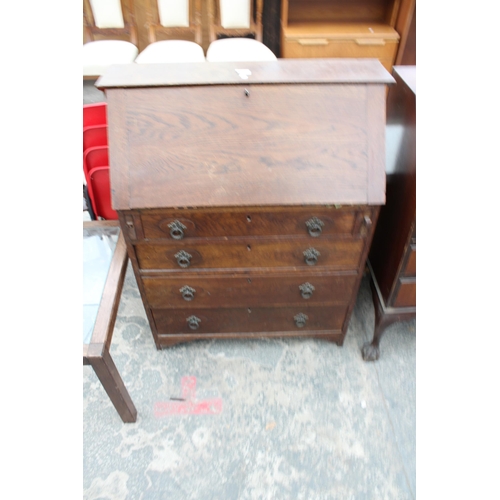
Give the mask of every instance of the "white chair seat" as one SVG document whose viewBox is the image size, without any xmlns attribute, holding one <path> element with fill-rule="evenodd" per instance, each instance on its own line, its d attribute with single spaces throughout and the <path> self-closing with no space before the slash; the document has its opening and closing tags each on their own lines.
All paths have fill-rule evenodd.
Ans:
<svg viewBox="0 0 500 500">
<path fill-rule="evenodd" d="M 118 40 L 102 40 L 87 43 L 83 45 L 83 76 L 101 76 L 107 68 L 114 64 L 122 64 L 133 63 L 138 54 L 138 50 L 136 46 L 130 42 Z"/>
<path fill-rule="evenodd" d="M 166 40 L 152 43 L 145 48 L 136 58 L 135 62 L 140 64 L 159 63 L 205 62 L 206 60 L 202 47 L 195 42 L 179 40 Z"/>
<path fill-rule="evenodd" d="M 206 58 L 207 62 L 235 62 L 258 61 L 276 61 L 277 59 L 273 52 L 262 43 L 256 40 L 247 38 L 228 38 L 213 41 L 208 48 Z"/>
</svg>

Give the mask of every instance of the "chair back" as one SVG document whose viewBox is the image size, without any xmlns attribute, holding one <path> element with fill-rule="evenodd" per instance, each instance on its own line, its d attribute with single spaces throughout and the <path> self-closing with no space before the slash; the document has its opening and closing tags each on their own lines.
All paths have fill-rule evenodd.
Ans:
<svg viewBox="0 0 500 500">
<path fill-rule="evenodd" d="M 104 166 L 102 167 L 97 167 L 91 170 L 89 176 L 90 180 L 89 187 L 89 191 L 95 216 L 97 217 L 101 217 L 107 220 L 118 220 L 118 215 L 111 205 L 111 194 L 110 185 L 109 166 Z"/>
<path fill-rule="evenodd" d="M 262 42 L 262 22 L 263 0 L 209 0 L 208 3 L 209 12 L 208 13 L 210 29 L 209 28 L 210 43 L 220 38 L 233 37 L 246 37 L 255 39 Z"/>
<path fill-rule="evenodd" d="M 148 0 L 149 6 L 147 14 L 148 24 L 148 38 L 150 44 L 158 41 L 167 40 L 180 40 L 193 41 L 200 45 L 202 44 L 201 0 Z"/>
<path fill-rule="evenodd" d="M 277 59 L 274 53 L 263 43 L 253 39 L 245 38 L 227 38 L 213 41 L 210 45 L 207 51 L 206 58 L 206 62 L 238 62 L 261 61 L 276 61 Z"/>
<path fill-rule="evenodd" d="M 98 146 L 108 146 L 107 130 L 107 126 L 103 125 L 98 125 L 96 126 L 91 126 L 84 128 L 83 133 L 83 151 L 84 153 L 90 148 Z"/>
<path fill-rule="evenodd" d="M 90 171 L 98 167 L 109 166 L 109 161 L 108 146 L 107 145 L 101 146 L 92 147 L 86 150 L 84 154 L 84 161 L 83 166 L 85 178 L 88 184 L 90 183 L 89 178 Z"/>
<path fill-rule="evenodd" d="M 85 43 L 101 40 L 119 40 L 128 41 L 137 46 L 138 42 L 137 33 L 137 29 L 135 21 L 132 0 L 83 0 L 83 11 L 84 33 Z"/>
<path fill-rule="evenodd" d="M 107 125 L 107 106 L 106 102 L 102 102 L 98 103 L 87 104 L 83 105 L 83 128 L 90 126 L 103 125 Z"/>
</svg>

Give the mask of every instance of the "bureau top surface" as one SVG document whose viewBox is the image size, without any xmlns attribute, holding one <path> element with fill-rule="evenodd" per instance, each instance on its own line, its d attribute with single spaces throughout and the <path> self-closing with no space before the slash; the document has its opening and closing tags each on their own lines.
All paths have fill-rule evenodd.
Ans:
<svg viewBox="0 0 500 500">
<path fill-rule="evenodd" d="M 112 202 L 116 210 L 181 207 L 267 206 L 341 204 L 384 204 L 385 197 L 385 84 L 393 79 L 378 61 L 321 60 L 280 61 L 273 63 L 228 63 L 199 65 L 173 65 L 171 71 L 161 64 L 149 69 L 144 65 L 132 65 L 113 81 L 122 81 L 122 87 L 108 88 L 108 133 Z M 164 76 L 153 86 L 151 74 L 160 75 L 162 67 Z M 235 69 L 249 71 L 248 80 L 243 80 Z M 112 80 L 110 72 L 99 85 Z"/>
<path fill-rule="evenodd" d="M 232 62 L 210 63 L 131 64 L 111 66 L 96 82 L 96 87 L 102 90 L 117 88 L 193 85 L 215 85 L 297 83 L 363 83 L 390 84 L 396 82 L 377 59 L 347 59 L 281 59 L 271 62 Z"/>
</svg>

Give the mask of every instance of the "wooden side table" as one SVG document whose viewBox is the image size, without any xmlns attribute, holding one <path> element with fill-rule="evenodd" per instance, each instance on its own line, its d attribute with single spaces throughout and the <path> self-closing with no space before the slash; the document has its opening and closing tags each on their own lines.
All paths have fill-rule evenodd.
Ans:
<svg viewBox="0 0 500 500">
<path fill-rule="evenodd" d="M 92 221 L 83 223 L 83 253 L 84 275 L 83 300 L 83 365 L 91 365 L 124 423 L 136 422 L 137 411 L 114 363 L 109 351 L 128 262 L 125 242 L 118 221 Z"/>
</svg>

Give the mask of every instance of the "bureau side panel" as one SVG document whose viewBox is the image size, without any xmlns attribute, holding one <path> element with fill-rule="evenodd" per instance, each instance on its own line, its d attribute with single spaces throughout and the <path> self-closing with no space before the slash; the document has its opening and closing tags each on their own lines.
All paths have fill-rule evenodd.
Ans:
<svg viewBox="0 0 500 500">
<path fill-rule="evenodd" d="M 159 341 L 155 322 L 144 286 L 134 246 L 132 243 L 133 238 L 135 238 L 137 232 L 142 232 L 142 230 L 139 217 L 134 213 L 127 211 L 118 211 L 118 214 L 121 228 L 126 242 L 128 255 L 132 265 L 133 270 L 141 297 L 144 307 L 157 349 L 161 349 L 161 345 Z M 137 226 L 135 223 L 137 220 Z"/>
<path fill-rule="evenodd" d="M 126 111 L 126 95 L 127 91 L 124 89 L 112 89 L 107 92 L 107 99 L 108 103 L 107 108 L 109 161 L 110 165 L 110 181 L 111 187 L 112 207 L 116 210 L 127 209 L 130 207 L 129 202 L 129 171 L 128 134 L 127 129 L 123 125 L 125 121 Z"/>
</svg>

